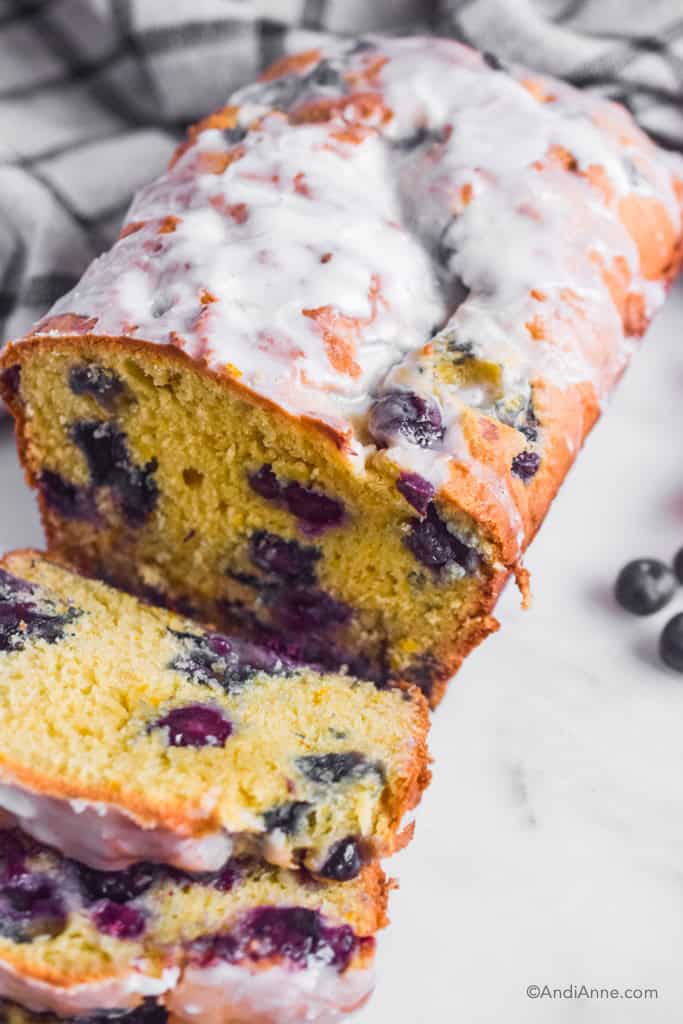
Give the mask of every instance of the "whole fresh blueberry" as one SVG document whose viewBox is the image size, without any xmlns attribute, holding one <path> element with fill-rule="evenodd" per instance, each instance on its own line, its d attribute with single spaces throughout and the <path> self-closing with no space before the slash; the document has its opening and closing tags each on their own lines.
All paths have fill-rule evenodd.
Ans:
<svg viewBox="0 0 683 1024">
<path fill-rule="evenodd" d="M 659 648 L 661 658 L 666 665 L 677 672 L 683 672 L 683 613 L 679 613 L 669 620 L 661 634 Z"/>
<path fill-rule="evenodd" d="M 529 450 L 525 450 L 517 454 L 512 460 L 511 469 L 512 473 L 525 483 L 532 479 L 537 473 L 540 466 L 540 457 L 538 453 Z"/>
<path fill-rule="evenodd" d="M 678 582 L 683 583 L 683 548 L 681 548 L 674 557 L 673 564 L 673 570 Z"/>
<path fill-rule="evenodd" d="M 351 836 L 337 842 L 331 847 L 330 852 L 325 862 L 317 873 L 322 877 L 332 880 L 342 882 L 351 880 L 359 874 L 363 863 L 360 852 L 358 842 L 355 837 Z"/>
<path fill-rule="evenodd" d="M 628 611 L 641 616 L 653 614 L 663 608 L 672 597 L 676 588 L 676 579 L 672 570 L 660 560 L 644 558 L 631 561 L 619 573 L 615 586 L 615 597 L 619 604 Z"/>
<path fill-rule="evenodd" d="M 95 926 L 101 933 L 113 938 L 124 940 L 130 940 L 140 937 L 145 929 L 145 919 L 141 911 L 133 907 L 105 900 L 98 904 L 92 914 L 92 919 Z"/>
<path fill-rule="evenodd" d="M 423 448 L 433 447 L 445 436 L 441 413 L 438 407 L 424 398 L 412 392 L 392 391 L 378 398 L 371 408 L 368 423 L 368 430 L 379 448 L 384 448 L 396 443 L 400 437 Z"/>
<path fill-rule="evenodd" d="M 411 521 L 410 531 L 405 535 L 404 543 L 420 563 L 434 570 L 439 570 L 456 563 L 469 574 L 474 573 L 480 565 L 480 557 L 477 552 L 453 534 L 439 516 L 433 504 L 428 507 L 425 519 Z"/>
<path fill-rule="evenodd" d="M 150 729 L 166 729 L 168 733 L 168 745 L 174 747 L 224 747 L 233 730 L 232 724 L 219 708 L 200 704 L 193 704 L 182 707 L 174 708 L 167 714 L 150 725 Z"/>
<path fill-rule="evenodd" d="M 302 545 L 293 540 L 289 541 L 266 531 L 258 531 L 252 535 L 250 542 L 250 555 L 252 563 L 265 572 L 289 580 L 294 580 L 305 584 L 314 582 L 315 575 L 314 566 L 322 555 L 316 548 Z"/>
</svg>

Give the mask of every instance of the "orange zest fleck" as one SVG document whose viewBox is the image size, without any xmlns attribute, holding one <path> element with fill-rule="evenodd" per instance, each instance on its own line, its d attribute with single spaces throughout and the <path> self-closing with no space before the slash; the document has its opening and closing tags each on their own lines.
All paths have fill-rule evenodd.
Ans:
<svg viewBox="0 0 683 1024">
<path fill-rule="evenodd" d="M 245 150 L 244 146 L 239 145 L 228 151 L 205 151 L 198 154 L 197 165 L 197 170 L 199 173 L 222 174 L 230 165 L 244 156 Z"/>
<path fill-rule="evenodd" d="M 131 222 L 125 225 L 121 230 L 118 237 L 120 240 L 139 231 L 146 225 L 147 221 L 134 221 L 136 222 Z"/>
<path fill-rule="evenodd" d="M 291 74 L 304 72 L 320 61 L 322 54 L 320 49 L 312 49 L 298 54 L 283 57 L 277 60 L 259 76 L 259 81 L 266 82 Z"/>
<path fill-rule="evenodd" d="M 186 140 L 176 149 L 170 160 L 169 169 L 173 167 L 184 154 L 194 143 L 198 135 L 207 130 L 214 129 L 223 130 L 232 128 L 236 126 L 239 113 L 239 106 L 225 106 L 193 125 L 189 127 Z"/>
<path fill-rule="evenodd" d="M 359 341 L 362 329 L 375 321 L 379 303 L 387 305 L 381 294 L 381 283 L 378 275 L 373 273 L 368 293 L 371 310 L 370 317 L 350 317 L 340 312 L 330 305 L 323 306 L 312 309 L 303 309 L 302 314 L 314 321 L 321 331 L 329 361 L 337 371 L 355 377 L 360 375 L 361 369 L 355 359 L 357 345 Z"/>
<path fill-rule="evenodd" d="M 524 325 L 531 335 L 533 339 L 539 341 L 545 339 L 545 326 L 543 321 L 539 316 L 535 316 Z"/>
<path fill-rule="evenodd" d="M 205 288 L 202 288 L 200 292 L 200 303 L 204 305 L 218 301 L 216 296 L 215 296 L 209 291 Z"/>
<path fill-rule="evenodd" d="M 311 197 L 311 190 L 306 182 L 304 172 L 298 172 L 293 179 L 295 192 L 300 195 L 306 197 Z"/>
<path fill-rule="evenodd" d="M 177 226 L 181 221 L 181 218 L 173 215 L 168 215 L 163 219 L 159 228 L 159 233 L 165 234 L 166 233 L 171 233 L 175 231 Z"/>
</svg>

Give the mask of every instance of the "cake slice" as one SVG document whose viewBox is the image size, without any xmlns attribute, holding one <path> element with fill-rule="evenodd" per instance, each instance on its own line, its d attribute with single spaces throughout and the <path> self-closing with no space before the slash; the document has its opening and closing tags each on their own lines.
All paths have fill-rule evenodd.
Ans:
<svg viewBox="0 0 683 1024">
<path fill-rule="evenodd" d="M 120 1018 L 127 1024 L 162 1024 L 166 1021 L 208 1024 L 331 1022 L 363 1003 L 371 990 L 375 932 L 385 924 L 386 882 L 378 865 L 367 865 L 356 879 L 346 884 L 317 882 L 308 875 L 242 859 L 230 860 L 216 872 L 198 877 L 144 863 L 122 872 L 98 872 L 67 859 L 16 830 L 0 831 L 0 1001 L 0 1019 L 12 1024 L 30 1024 L 39 1013 L 91 1023 Z"/>
<path fill-rule="evenodd" d="M 491 611 L 510 572 L 526 587 L 521 556 L 680 265 L 683 163 L 655 146 L 618 105 L 442 38 L 343 40 L 280 62 L 191 132 L 167 171 L 136 198 L 118 241 L 2 360 L 4 394 L 17 420 L 19 445 L 30 483 L 37 487 L 50 545 L 73 563 L 215 623 L 287 643 L 297 657 L 375 678 L 413 680 L 435 704 L 467 651 L 497 625 Z"/>
<path fill-rule="evenodd" d="M 321 876 L 340 881 L 355 877 L 366 860 L 389 853 L 410 835 L 400 827 L 429 779 L 425 742 L 428 712 L 421 693 L 404 688 L 382 688 L 346 675 L 322 673 L 238 638 L 204 631 L 192 622 L 73 572 L 33 551 L 8 554 L 0 565 L 0 814 L 38 839 L 95 868 L 121 869 L 141 860 L 165 862 L 190 871 L 214 870 L 230 856 L 248 853 L 285 867 L 303 865 Z"/>
</svg>

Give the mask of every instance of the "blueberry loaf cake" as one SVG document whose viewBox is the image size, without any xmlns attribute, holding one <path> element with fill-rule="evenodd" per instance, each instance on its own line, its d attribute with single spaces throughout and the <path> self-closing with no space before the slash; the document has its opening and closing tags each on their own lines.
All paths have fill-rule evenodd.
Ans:
<svg viewBox="0 0 683 1024">
<path fill-rule="evenodd" d="M 425 741 L 428 713 L 424 698 L 415 687 L 379 688 L 375 683 L 301 667 L 251 642 L 201 630 L 194 623 L 57 565 L 34 552 L 16 552 L 0 561 L 0 818 L 96 869 L 122 869 L 141 861 L 163 862 L 188 871 L 214 870 L 230 856 L 252 855 L 283 867 L 305 867 L 319 876 L 342 882 L 354 878 L 367 860 L 389 853 L 411 835 L 405 819 L 429 779 Z"/>
<path fill-rule="evenodd" d="M 647 139 L 621 107 L 445 39 L 373 39 L 335 44 L 281 61 L 191 132 L 164 175 L 137 196 L 119 240 L 3 359 L 3 393 L 17 420 L 19 445 L 29 480 L 38 490 L 50 545 L 75 565 L 223 627 L 234 626 L 293 657 L 381 679 L 411 680 L 435 703 L 468 649 L 497 626 L 491 610 L 510 572 L 525 586 L 521 557 L 630 354 L 662 300 L 681 260 L 682 166 Z"/>
<path fill-rule="evenodd" d="M 240 858 L 228 860 L 218 871 L 197 876 L 143 862 L 122 872 L 102 872 L 87 868 L 15 830 L 0 831 L 0 1001 L 0 1021 L 17 1024 L 64 1018 L 96 1024 L 113 1018 L 131 1024 L 197 1023 L 207 1024 L 294 1024 L 299 1021 L 327 1024 L 361 1004 L 371 992 L 375 934 L 385 923 L 386 883 L 378 865 L 367 865 L 356 879 L 346 884 L 316 882 L 310 875 Z"/>
</svg>

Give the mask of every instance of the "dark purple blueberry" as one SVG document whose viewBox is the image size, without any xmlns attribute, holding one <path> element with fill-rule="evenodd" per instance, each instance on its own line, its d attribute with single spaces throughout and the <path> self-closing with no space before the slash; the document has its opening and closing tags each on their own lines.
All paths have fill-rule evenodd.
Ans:
<svg viewBox="0 0 683 1024">
<path fill-rule="evenodd" d="M 339 752 L 320 755 L 307 755 L 296 760 L 296 767 L 311 781 L 324 785 L 331 785 L 351 779 L 357 779 L 375 772 L 380 778 L 384 779 L 384 772 L 381 764 L 369 762 L 364 755 L 356 751 Z"/>
<path fill-rule="evenodd" d="M 125 870 L 113 872 L 99 871 L 73 861 L 82 895 L 86 904 L 105 900 L 120 904 L 129 902 L 137 898 L 147 891 L 159 877 L 159 867 L 144 862 L 136 864 Z"/>
<path fill-rule="evenodd" d="M 132 465 L 121 475 L 119 480 L 113 485 L 116 496 L 125 520 L 130 526 L 137 527 L 144 525 L 156 506 L 159 494 L 159 490 L 154 477 L 158 464 L 157 459 L 152 459 L 142 467 Z"/>
<path fill-rule="evenodd" d="M 194 681 L 208 685 L 218 683 L 227 693 L 239 689 L 240 685 L 258 672 L 264 672 L 269 675 L 283 674 L 291 670 L 293 662 L 285 656 L 249 640 L 216 633 L 196 634 L 170 631 L 184 646 L 169 666 L 187 675 Z"/>
<path fill-rule="evenodd" d="M 409 135 L 397 140 L 392 143 L 394 149 L 404 152 L 410 152 L 428 143 L 434 143 L 442 140 L 442 133 L 429 130 L 426 126 L 420 125 Z"/>
<path fill-rule="evenodd" d="M 333 845 L 323 866 L 318 870 L 317 874 L 327 879 L 342 882 L 351 880 L 358 875 L 362 867 L 362 861 L 357 840 L 353 837 L 347 837 Z"/>
<path fill-rule="evenodd" d="M 416 473 L 405 473 L 400 474 L 396 486 L 399 491 L 420 515 L 425 516 L 436 489 L 431 483 Z"/>
<path fill-rule="evenodd" d="M 57 613 L 50 600 L 40 600 L 40 594 L 36 587 L 0 569 L 0 651 L 13 651 L 22 650 L 28 642 L 40 640 L 51 644 L 64 638 L 67 626 L 82 613 L 73 607 L 63 613 Z"/>
<path fill-rule="evenodd" d="M 38 487 L 48 507 L 60 514 L 63 518 L 80 520 L 96 523 L 99 517 L 94 494 L 92 490 L 69 482 L 56 472 L 49 470 L 43 470 L 38 479 Z"/>
<path fill-rule="evenodd" d="M 247 136 L 247 129 L 238 125 L 237 126 L 223 130 L 222 133 L 224 138 L 228 145 L 233 146 L 239 144 Z"/>
<path fill-rule="evenodd" d="M 230 933 L 199 939 L 192 946 L 193 957 L 204 967 L 222 960 L 235 963 L 247 960 L 254 962 L 280 957 L 301 968 L 315 962 L 323 963 L 340 971 L 345 970 L 358 947 L 360 941 L 349 925 L 334 926 L 327 924 L 318 911 L 297 907 L 261 907 L 247 912 Z"/>
<path fill-rule="evenodd" d="M 148 729 L 168 729 L 168 745 L 174 747 L 224 747 L 233 730 L 232 724 L 219 708 L 198 704 L 194 704 L 176 708 L 150 725 Z"/>
<path fill-rule="evenodd" d="M 248 475 L 248 481 L 252 489 L 263 498 L 270 501 L 275 501 L 280 499 L 281 495 L 281 486 L 270 464 L 264 464 L 259 470 Z"/>
<path fill-rule="evenodd" d="M 250 556 L 252 561 L 259 569 L 287 580 L 293 580 L 305 584 L 313 583 L 315 578 L 314 566 L 322 555 L 316 548 L 303 546 L 295 541 L 289 541 L 266 531 L 258 531 L 252 535 L 250 542 Z"/>
<path fill-rule="evenodd" d="M 168 1011 L 162 1006 L 158 1005 L 154 999 L 150 998 L 145 1000 L 141 1005 L 131 1010 L 103 1010 L 92 1016 L 75 1018 L 72 1024 L 168 1024 Z"/>
<path fill-rule="evenodd" d="M 299 829 L 302 819 L 312 807 L 310 803 L 303 801 L 292 801 L 277 806 L 266 812 L 263 817 L 267 831 L 279 830 L 289 835 L 296 833 Z"/>
<path fill-rule="evenodd" d="M 673 570 L 678 582 L 683 583 L 683 548 L 681 548 L 674 557 L 673 564 Z"/>
<path fill-rule="evenodd" d="M 71 428 L 71 438 L 84 454 L 92 481 L 95 486 L 107 486 L 111 488 L 121 508 L 122 514 L 130 526 L 137 527 L 143 525 L 156 506 L 159 492 L 154 476 L 158 465 L 155 458 L 143 466 L 136 465 L 130 456 L 125 433 L 114 423 L 106 421 L 76 421 Z"/>
<path fill-rule="evenodd" d="M 683 673 L 683 613 L 677 613 L 666 625 L 660 636 L 659 650 L 662 661 L 671 669 Z"/>
<path fill-rule="evenodd" d="M 433 656 L 427 654 L 421 656 L 408 667 L 401 672 L 402 678 L 418 687 L 427 699 L 431 698 L 435 682 L 438 678 L 442 668 L 440 664 Z"/>
<path fill-rule="evenodd" d="M 114 423 L 106 421 L 78 421 L 73 423 L 70 432 L 73 441 L 84 454 L 92 480 L 95 485 L 112 485 L 117 482 L 120 474 L 125 472 L 130 463 L 125 433 Z"/>
<path fill-rule="evenodd" d="M 40 936 L 55 936 L 62 932 L 67 922 L 67 912 L 63 901 L 53 880 L 44 875 L 26 870 L 0 882 L 0 937 L 8 938 L 16 942 L 29 942 Z"/>
<path fill-rule="evenodd" d="M 317 491 L 303 487 L 300 483 L 293 482 L 286 485 L 283 491 L 283 497 L 286 509 L 313 532 L 339 525 L 344 517 L 344 509 L 341 502 Z"/>
<path fill-rule="evenodd" d="M 26 850 L 18 832 L 14 830 L 1 830 L 0 835 L 0 885 L 4 882 L 12 880 L 25 872 L 26 868 Z"/>
<path fill-rule="evenodd" d="M 275 502 L 282 502 L 289 512 L 300 520 L 303 526 L 309 527 L 311 533 L 337 525 L 342 521 L 344 512 L 342 503 L 317 491 L 306 488 L 297 482 L 283 483 L 279 481 L 270 464 L 265 464 L 257 471 L 248 475 L 248 480 L 251 488 L 264 499 Z"/>
<path fill-rule="evenodd" d="M 443 437 L 444 429 L 440 410 L 436 405 L 412 392 L 392 391 L 382 396 L 375 401 L 371 409 L 368 422 L 368 430 L 379 448 L 383 448 L 394 444 L 401 437 L 416 445 L 426 448 L 434 447 Z"/>
<path fill-rule="evenodd" d="M 72 392 L 77 396 L 87 395 L 94 398 L 102 407 L 110 411 L 114 409 L 118 399 L 126 390 L 124 382 L 113 370 L 95 363 L 81 363 L 72 365 L 69 372 L 69 385 Z"/>
<path fill-rule="evenodd" d="M 19 395 L 21 375 L 21 368 L 20 364 L 14 364 L 0 373 L 0 391 L 3 391 L 9 398 L 13 398 Z"/>
<path fill-rule="evenodd" d="M 538 453 L 529 450 L 525 450 L 516 455 L 512 460 L 511 469 L 513 474 L 526 483 L 536 475 L 540 465 L 540 457 Z"/>
<path fill-rule="evenodd" d="M 662 609 L 672 598 L 676 589 L 676 579 L 672 570 L 660 560 L 644 558 L 631 561 L 619 573 L 615 586 L 615 597 L 619 604 L 628 611 L 640 616 L 650 615 Z"/>
<path fill-rule="evenodd" d="M 124 940 L 130 940 L 140 937 L 145 929 L 145 919 L 142 913 L 134 907 L 105 900 L 96 907 L 92 914 L 92 919 L 95 926 L 101 933 L 113 938 Z"/>
<path fill-rule="evenodd" d="M 323 629 L 347 623 L 351 616 L 351 608 L 324 592 L 312 589 L 293 588 L 283 592 L 279 597 L 275 609 L 275 614 L 279 624 L 284 628 L 297 632 L 305 632 L 309 630 Z"/>
<path fill-rule="evenodd" d="M 502 61 L 493 53 L 489 51 L 484 51 L 481 55 L 485 63 L 492 69 L 496 71 L 507 71 L 506 67 Z"/>
<path fill-rule="evenodd" d="M 430 504 L 425 519 L 411 521 L 410 531 L 403 541 L 419 562 L 434 570 L 442 569 L 452 564 L 458 564 L 469 574 L 475 573 L 480 564 L 480 555 L 449 531 L 445 523 L 439 516 L 434 506 Z"/>
</svg>

